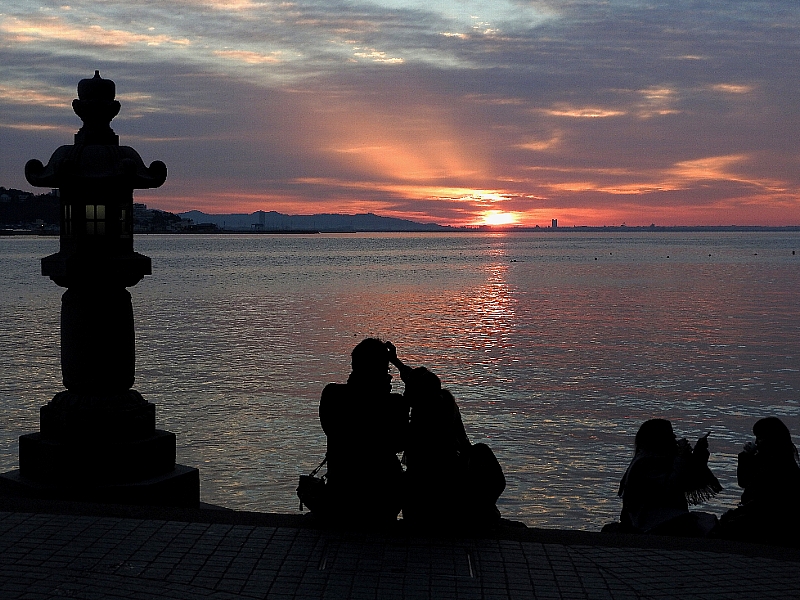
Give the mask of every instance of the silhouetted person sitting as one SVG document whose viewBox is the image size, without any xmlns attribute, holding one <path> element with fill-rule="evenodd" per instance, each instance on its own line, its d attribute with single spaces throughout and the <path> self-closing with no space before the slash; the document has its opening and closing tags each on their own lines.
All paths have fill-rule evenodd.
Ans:
<svg viewBox="0 0 800 600">
<path fill-rule="evenodd" d="M 722 489 L 718 481 L 706 465 L 709 457 L 707 435 L 700 438 L 693 449 L 685 439 L 677 440 L 669 420 L 651 419 L 642 424 L 635 438 L 635 455 L 620 483 L 619 494 L 624 501 L 620 519 L 622 531 L 665 535 L 696 536 L 706 535 L 716 524 L 716 517 L 710 513 L 689 512 L 688 504 L 698 504 L 710 498 Z"/>
<path fill-rule="evenodd" d="M 455 399 L 449 391 L 442 388 L 439 378 L 424 367 L 410 368 L 398 360 L 395 347 L 387 342 L 390 352 L 390 360 L 399 370 L 406 387 L 404 396 L 411 408 L 408 437 L 404 457 L 406 468 L 406 489 L 403 511 L 403 520 L 414 526 L 430 528 L 479 527 L 493 526 L 501 519 L 495 503 L 505 488 L 505 479 L 501 468 L 491 449 L 484 444 L 470 444 Z"/>
<path fill-rule="evenodd" d="M 374 526 L 387 524 L 395 521 L 401 509 L 403 472 L 397 453 L 403 451 L 408 422 L 408 405 L 401 395 L 391 393 L 391 376 L 388 372 L 389 354 L 385 343 L 378 339 L 368 338 L 359 343 L 352 352 L 352 371 L 346 384 L 329 384 L 323 390 L 319 409 L 320 421 L 327 438 L 327 461 L 326 508 L 323 514 L 327 519 L 341 524 Z"/>
<path fill-rule="evenodd" d="M 743 488 L 740 506 L 725 513 L 721 518 L 715 536 L 752 541 L 800 544 L 800 467 L 798 463 L 798 451 L 785 424 L 775 416 L 758 420 L 753 427 L 756 442 L 748 442 L 738 457 L 737 477 L 739 486 Z"/>
</svg>

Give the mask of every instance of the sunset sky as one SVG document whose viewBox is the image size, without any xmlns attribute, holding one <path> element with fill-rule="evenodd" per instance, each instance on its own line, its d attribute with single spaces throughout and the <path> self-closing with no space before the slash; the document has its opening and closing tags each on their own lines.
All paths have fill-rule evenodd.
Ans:
<svg viewBox="0 0 800 600">
<path fill-rule="evenodd" d="M 796 0 L 754 1 L 572 0 L 302 0 L 292 1 L 152 0 L 48 2 L 1 0 L 0 13 L 0 186 L 32 190 L 22 174 L 28 158 L 46 161 L 57 146 L 70 143 L 81 122 L 71 108 L 78 80 L 99 71 L 115 81 L 122 112 L 111 124 L 123 144 L 135 147 L 147 163 L 162 159 L 170 170 L 164 187 L 135 195 L 152 208 L 228 213 L 273 210 L 292 214 L 368 212 L 444 224 L 512 223 L 545 226 L 555 217 L 561 225 L 800 225 L 800 2 Z"/>
</svg>

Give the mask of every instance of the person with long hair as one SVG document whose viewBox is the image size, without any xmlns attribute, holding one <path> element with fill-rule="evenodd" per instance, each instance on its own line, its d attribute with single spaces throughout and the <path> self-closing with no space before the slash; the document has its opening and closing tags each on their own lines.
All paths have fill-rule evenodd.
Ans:
<svg viewBox="0 0 800 600">
<path fill-rule="evenodd" d="M 403 521 L 414 527 L 443 529 L 482 528 L 496 526 L 502 519 L 496 503 L 505 488 L 506 483 L 502 468 L 492 450 L 484 443 L 471 444 L 466 433 L 456 401 L 452 394 L 442 386 L 439 377 L 424 367 L 411 368 L 398 359 L 396 348 L 387 342 L 391 362 L 396 366 L 405 385 L 404 397 L 410 406 L 409 428 L 404 457 L 406 468 L 406 480 L 403 510 Z"/>
<path fill-rule="evenodd" d="M 725 513 L 715 534 L 720 537 L 753 541 L 785 543 L 797 543 L 800 539 L 800 470 L 797 448 L 792 441 L 790 431 L 778 417 L 768 417 L 759 420 L 753 425 L 754 441 L 747 442 L 738 457 L 737 476 L 739 486 L 743 489 L 740 506 Z"/>
<path fill-rule="evenodd" d="M 623 502 L 620 520 L 622 531 L 668 535 L 699 536 L 707 534 L 716 524 L 716 516 L 708 513 L 689 512 L 689 504 L 695 505 L 704 502 L 722 489 L 717 479 L 707 466 L 709 455 L 707 434 L 699 439 L 693 449 L 685 439 L 677 440 L 670 421 L 663 419 L 652 419 L 643 423 L 636 434 L 634 456 L 620 483 L 619 492 Z"/>
</svg>

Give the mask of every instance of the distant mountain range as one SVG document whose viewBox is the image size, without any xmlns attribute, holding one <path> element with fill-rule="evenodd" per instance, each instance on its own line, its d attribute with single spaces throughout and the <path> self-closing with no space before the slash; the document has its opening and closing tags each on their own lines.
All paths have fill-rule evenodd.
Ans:
<svg viewBox="0 0 800 600">
<path fill-rule="evenodd" d="M 335 233 L 360 232 L 464 232 L 508 230 L 519 232 L 654 232 L 727 231 L 732 232 L 761 231 L 800 231 L 800 226 L 748 226 L 744 225 L 712 226 L 609 226 L 572 226 L 566 227 L 512 226 L 499 228 L 487 225 L 455 227 L 376 215 L 372 213 L 351 215 L 341 214 L 289 215 L 271 211 L 258 211 L 248 214 L 210 214 L 196 210 L 175 214 L 157 209 L 147 209 L 145 205 L 136 203 L 134 207 L 134 233 L 214 233 L 222 231 L 237 232 L 331 232 Z M 53 192 L 35 195 L 31 192 L 0 186 L 0 235 L 22 234 L 59 235 L 60 198 Z M 180 218 L 192 220 L 191 226 Z"/>
<path fill-rule="evenodd" d="M 238 231 L 282 231 L 305 230 L 325 232 L 356 232 L 360 231 L 381 232 L 448 231 L 454 228 L 433 223 L 420 223 L 410 220 L 379 216 L 371 213 L 350 215 L 340 214 L 289 215 L 271 211 L 258 211 L 248 214 L 209 214 L 195 210 L 177 214 L 182 218 L 191 219 L 195 225 L 212 224 L 223 230 Z"/>
</svg>

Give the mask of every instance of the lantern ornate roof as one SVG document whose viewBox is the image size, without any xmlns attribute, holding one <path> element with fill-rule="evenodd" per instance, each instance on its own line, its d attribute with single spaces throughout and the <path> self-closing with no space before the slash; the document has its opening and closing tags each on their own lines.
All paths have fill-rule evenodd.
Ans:
<svg viewBox="0 0 800 600">
<path fill-rule="evenodd" d="M 100 76 L 99 71 L 95 71 L 94 78 L 81 80 L 78 85 L 78 98 L 72 102 L 73 109 L 83 122 L 83 127 L 75 134 L 74 145 L 61 146 L 54 152 L 46 166 L 36 159 L 28 161 L 25 167 L 26 178 L 32 186 L 56 188 L 78 184 L 82 180 L 105 180 L 132 189 L 145 189 L 160 187 L 166 179 L 167 173 L 166 165 L 160 161 L 154 161 L 148 168 L 133 148 L 119 145 L 119 138 L 110 126 L 111 120 L 119 113 L 121 106 L 115 98 L 115 82 Z"/>
<path fill-rule="evenodd" d="M 134 285 L 151 271 L 150 258 L 133 251 L 133 190 L 161 187 L 167 176 L 166 164 L 157 160 L 146 166 L 137 151 L 127 146 L 120 146 L 119 138 L 109 125 L 120 110 L 120 104 L 115 98 L 115 82 L 101 77 L 98 70 L 93 77 L 81 80 L 78 85 L 78 98 L 72 102 L 73 109 L 84 123 L 75 135 L 74 144 L 58 147 L 45 165 L 33 158 L 25 166 L 25 178 L 34 186 L 59 189 L 61 207 L 59 252 L 42 259 L 42 273 L 63 286 L 114 283 L 126 286 Z"/>
</svg>

